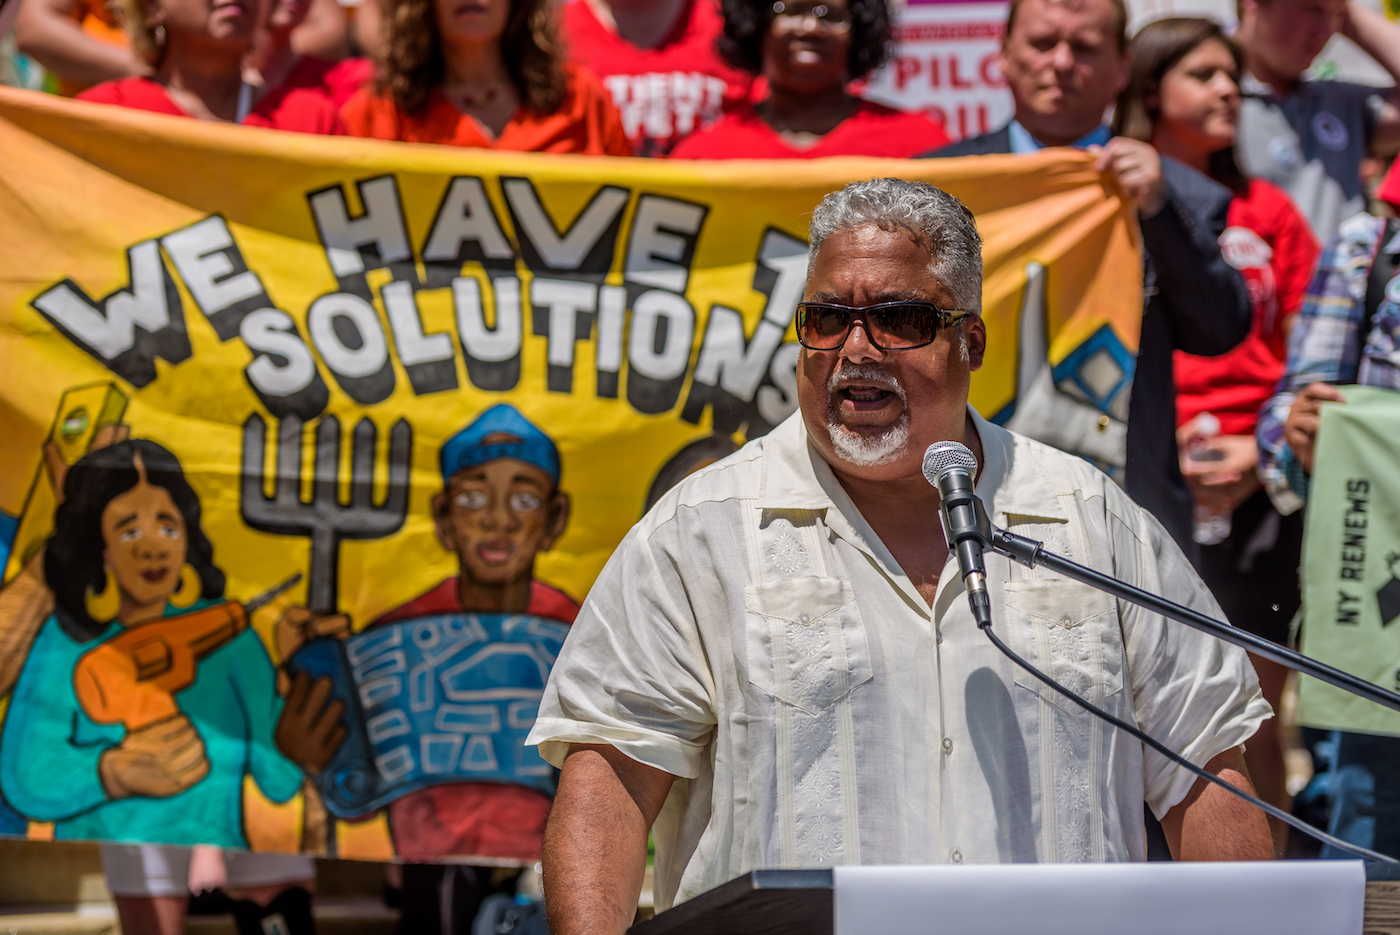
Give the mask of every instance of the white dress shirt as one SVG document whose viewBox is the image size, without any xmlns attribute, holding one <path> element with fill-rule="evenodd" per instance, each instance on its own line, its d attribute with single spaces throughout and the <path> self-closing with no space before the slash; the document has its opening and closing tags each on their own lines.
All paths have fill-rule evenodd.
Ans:
<svg viewBox="0 0 1400 935">
<path fill-rule="evenodd" d="M 1001 655 L 974 624 L 951 554 L 931 609 L 852 503 L 831 469 L 812 446 L 799 412 L 769 434 L 678 484 L 624 539 L 591 590 L 555 665 L 530 737 L 547 760 L 560 766 L 570 743 L 608 743 L 638 761 L 679 776 L 654 827 L 656 904 L 659 911 L 756 868 L 864 864 L 1145 860 L 1144 800 L 1159 817 L 1184 798 L 1197 778 L 1057 694 Z M 1015 651 L 1094 703 L 1133 723 L 1198 765 L 1246 740 L 1270 714 L 1244 651 L 1053 574 L 986 556 L 995 630 Z M 1217 604 L 1160 524 L 1088 463 L 990 424 L 972 414 L 985 454 L 976 489 L 994 523 L 1045 542 L 1051 550 L 1219 618 Z M 938 516 L 929 513 L 928 535 L 941 535 Z"/>
</svg>

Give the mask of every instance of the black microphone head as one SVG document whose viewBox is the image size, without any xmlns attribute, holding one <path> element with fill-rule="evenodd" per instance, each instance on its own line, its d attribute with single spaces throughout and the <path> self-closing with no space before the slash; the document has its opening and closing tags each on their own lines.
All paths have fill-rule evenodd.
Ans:
<svg viewBox="0 0 1400 935">
<path fill-rule="evenodd" d="M 922 471 L 927 481 L 934 487 L 938 487 L 939 478 L 947 471 L 957 469 L 964 471 L 975 481 L 977 470 L 976 460 L 971 451 L 963 444 L 953 441 L 942 441 L 929 446 L 923 458 Z"/>
</svg>

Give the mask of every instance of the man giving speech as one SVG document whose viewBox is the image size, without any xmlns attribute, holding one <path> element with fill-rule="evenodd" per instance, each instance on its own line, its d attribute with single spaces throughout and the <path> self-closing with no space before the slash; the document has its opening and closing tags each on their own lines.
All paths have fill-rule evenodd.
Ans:
<svg viewBox="0 0 1400 935">
<path fill-rule="evenodd" d="M 1144 800 L 1160 819 L 1177 859 L 1268 859 L 1274 851 L 1264 815 L 1098 720 L 1007 661 L 977 629 L 938 521 L 939 498 L 920 471 L 925 448 L 944 439 L 964 443 L 979 461 L 975 488 L 994 524 L 1045 542 L 1048 549 L 1219 618 L 1219 607 L 1161 525 L 1088 463 L 989 424 L 967 405 L 970 377 L 984 359 L 981 244 L 972 216 L 956 199 L 924 183 L 875 178 L 827 196 L 811 218 L 808 284 L 798 311 L 800 411 L 768 435 L 681 482 L 629 533 L 596 582 L 555 665 L 530 739 L 563 771 L 544 841 L 546 899 L 555 935 L 622 932 L 632 920 L 652 828 L 656 847 L 654 890 L 659 911 L 755 868 L 865 864 L 1122 861 L 1145 859 Z M 1270 715 L 1245 652 L 1065 579 L 986 555 L 994 629 L 1015 651 L 1067 686 L 1229 782 L 1250 789 L 1240 747 Z"/>
</svg>

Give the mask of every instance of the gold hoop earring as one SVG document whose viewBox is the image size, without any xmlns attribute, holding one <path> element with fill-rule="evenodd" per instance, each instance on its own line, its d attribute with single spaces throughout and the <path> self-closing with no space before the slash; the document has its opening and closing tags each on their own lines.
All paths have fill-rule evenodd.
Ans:
<svg viewBox="0 0 1400 935">
<path fill-rule="evenodd" d="M 111 569 L 105 569 L 105 585 L 102 592 L 94 593 L 90 587 L 85 590 L 85 608 L 90 618 L 95 622 L 105 624 L 116 618 L 120 609 L 121 597 L 118 583 Z"/>
<path fill-rule="evenodd" d="M 181 568 L 178 587 L 168 598 L 168 603 L 175 608 L 182 610 L 189 608 L 200 599 L 203 587 L 203 583 L 196 568 L 192 564 L 186 563 Z"/>
</svg>

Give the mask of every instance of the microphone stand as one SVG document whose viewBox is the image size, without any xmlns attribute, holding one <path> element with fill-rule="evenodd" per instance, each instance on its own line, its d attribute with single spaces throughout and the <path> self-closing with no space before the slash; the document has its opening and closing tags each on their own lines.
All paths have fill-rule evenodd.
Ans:
<svg viewBox="0 0 1400 935">
<path fill-rule="evenodd" d="M 1383 706 L 1400 711 L 1400 695 L 1256 635 L 1213 619 L 1191 609 L 1045 550 L 1040 542 L 988 525 L 989 534 L 985 541 L 988 547 L 1027 567 L 1043 566 L 1064 576 L 1177 621 Z"/>
<path fill-rule="evenodd" d="M 979 497 L 969 498 L 975 503 L 976 527 L 956 530 L 949 537 L 950 548 L 967 539 L 980 540 L 981 544 L 1027 567 L 1043 566 L 1066 577 L 1157 613 L 1390 709 L 1400 711 L 1400 695 L 1351 674 L 1327 665 L 1264 638 L 1213 619 L 1191 609 L 1045 550 L 1042 543 L 992 526 Z M 985 630 L 990 625 L 979 620 L 978 625 Z"/>
<path fill-rule="evenodd" d="M 965 551 L 991 549 L 1027 567 L 1044 566 L 1064 576 L 1167 617 L 1394 710 L 1400 710 L 1400 695 L 1114 578 L 1045 550 L 1041 542 L 991 526 L 980 498 L 968 496 L 974 505 L 974 519 L 963 514 L 961 523 L 952 522 L 946 500 L 940 508 L 950 549 L 957 548 L 961 567 Z M 1023 669 L 1106 722 L 1140 740 L 1171 761 L 1257 807 L 1278 820 L 1328 844 L 1366 860 L 1395 865 L 1400 864 L 1395 858 L 1345 841 L 1317 829 L 1194 764 L 1135 726 L 1102 710 L 1020 657 L 995 634 L 987 605 L 985 614 L 977 615 L 979 604 L 969 586 L 969 599 L 979 627 L 998 650 Z M 965 585 L 974 577 L 971 568 L 964 576 Z M 967 550 L 958 547 L 972 543 L 979 547 Z"/>
</svg>

